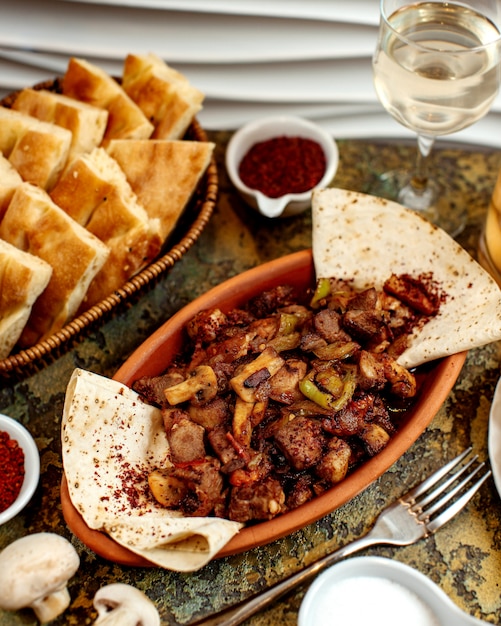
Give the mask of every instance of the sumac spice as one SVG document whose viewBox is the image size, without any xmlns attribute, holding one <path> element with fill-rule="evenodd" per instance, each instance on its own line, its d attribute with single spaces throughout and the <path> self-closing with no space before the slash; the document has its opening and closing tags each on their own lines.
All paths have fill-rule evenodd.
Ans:
<svg viewBox="0 0 501 626">
<path fill-rule="evenodd" d="M 8 433 L 4 431 L 0 431 L 0 512 L 6 510 L 16 499 L 19 493 L 23 483 L 25 471 L 25 466 L 24 451 L 16 440 L 11 439 Z"/>
<path fill-rule="evenodd" d="M 326 167 L 326 160 L 324 152 L 320 144 L 310 139 L 293 136 L 279 136 L 274 138 L 254 144 L 245 155 L 239 165 L 239 174 L 242 181 L 249 187 L 260 191 L 265 195 L 271 198 L 276 198 L 289 193 L 302 193 L 314 187 L 324 175 Z"/>
</svg>

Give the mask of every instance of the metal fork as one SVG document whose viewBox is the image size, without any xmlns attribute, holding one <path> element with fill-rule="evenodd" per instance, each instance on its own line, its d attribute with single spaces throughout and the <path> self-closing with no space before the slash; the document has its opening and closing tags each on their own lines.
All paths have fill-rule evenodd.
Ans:
<svg viewBox="0 0 501 626">
<path fill-rule="evenodd" d="M 189 622 L 189 626 L 237 626 L 256 613 L 262 610 L 287 593 L 316 576 L 319 572 L 343 558 L 369 546 L 386 544 L 399 546 L 410 545 L 434 533 L 463 509 L 480 487 L 491 474 L 490 469 L 477 477 L 486 464 L 482 462 L 472 469 L 478 458 L 476 454 L 468 462 L 461 464 L 473 450 L 469 448 L 383 510 L 378 517 L 374 526 L 366 535 L 325 556 L 284 580 L 252 598 L 212 616 Z"/>
</svg>

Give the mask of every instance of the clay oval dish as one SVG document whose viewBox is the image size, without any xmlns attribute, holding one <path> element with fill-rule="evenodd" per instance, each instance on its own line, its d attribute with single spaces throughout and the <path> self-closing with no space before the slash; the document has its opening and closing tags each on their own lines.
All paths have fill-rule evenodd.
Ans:
<svg viewBox="0 0 501 626">
<path fill-rule="evenodd" d="M 243 529 L 218 553 L 217 558 L 243 552 L 264 545 L 300 529 L 330 513 L 357 495 L 380 476 L 409 449 L 430 423 L 455 383 L 467 356 L 464 352 L 431 363 L 419 374 L 422 386 L 417 402 L 404 418 L 400 429 L 380 453 L 362 465 L 341 482 L 314 499 L 295 509 L 269 521 L 261 522 Z M 272 261 L 247 271 L 220 284 L 179 311 L 137 349 L 115 374 L 114 379 L 130 386 L 137 379 L 142 376 L 158 375 L 165 369 L 169 362 L 181 349 L 185 324 L 198 312 L 204 309 L 217 306 L 226 311 L 242 304 L 262 291 L 281 284 L 287 283 L 303 289 L 314 285 L 314 268 L 311 250 L 305 250 Z M 119 545 L 104 533 L 90 529 L 70 501 L 67 485 L 64 478 L 61 489 L 63 513 L 69 527 L 89 548 L 104 558 L 122 564 L 136 566 L 153 566 L 150 562 Z"/>
</svg>

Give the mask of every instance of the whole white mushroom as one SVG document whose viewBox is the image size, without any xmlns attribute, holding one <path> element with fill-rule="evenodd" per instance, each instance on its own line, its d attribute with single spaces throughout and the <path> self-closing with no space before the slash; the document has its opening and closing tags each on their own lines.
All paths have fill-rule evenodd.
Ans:
<svg viewBox="0 0 501 626">
<path fill-rule="evenodd" d="M 94 597 L 93 604 L 98 613 L 98 617 L 93 626 L 160 626 L 160 620 L 158 612 L 152 601 L 142 592 L 133 586 L 122 583 L 113 583 L 98 590 Z"/>
<path fill-rule="evenodd" d="M 78 554 L 70 542 L 63 537 L 54 533 L 42 532 L 28 535 L 14 541 L 0 552 L 0 608 L 13 611 L 28 607 L 32 608 L 41 623 L 49 622 L 57 617 L 69 606 L 70 600 L 67 583 L 77 570 L 80 562 Z"/>
</svg>

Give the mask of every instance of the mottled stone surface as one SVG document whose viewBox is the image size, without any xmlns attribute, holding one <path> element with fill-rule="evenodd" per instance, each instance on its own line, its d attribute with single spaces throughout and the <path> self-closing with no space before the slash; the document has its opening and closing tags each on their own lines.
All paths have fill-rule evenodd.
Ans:
<svg viewBox="0 0 501 626">
<path fill-rule="evenodd" d="M 66 384 L 73 369 L 78 366 L 111 376 L 127 355 L 176 310 L 211 287 L 259 263 L 311 246 L 311 218 L 309 212 L 287 220 L 268 221 L 246 208 L 232 190 L 225 173 L 223 163 L 227 135 L 214 133 L 220 170 L 220 197 L 214 216 L 194 248 L 134 304 L 124 307 L 50 364 L 17 381 L 0 381 L 0 409 L 29 427 L 37 441 L 41 456 L 42 478 L 35 497 L 23 513 L 0 528 L 0 549 L 29 532 L 54 531 L 68 538 L 80 553 L 81 567 L 70 583 L 71 606 L 54 624 L 90 625 L 95 617 L 91 600 L 99 587 L 114 581 L 128 582 L 147 592 L 157 605 L 164 625 L 186 623 L 195 615 L 207 614 L 273 583 L 307 563 L 368 531 L 380 509 L 443 462 L 471 444 L 482 459 L 487 459 L 488 412 L 500 366 L 500 347 L 494 344 L 471 352 L 455 387 L 427 430 L 402 458 L 377 481 L 343 507 L 318 522 L 268 546 L 213 562 L 195 574 L 179 574 L 156 569 L 135 569 L 104 561 L 84 546 L 65 526 L 59 502 L 59 488 L 62 470 L 59 437 L 60 420 Z M 501 503 L 492 481 L 488 481 L 466 510 L 436 535 L 407 548 L 382 547 L 367 549 L 364 553 L 382 555 L 411 565 L 434 580 L 457 605 L 473 615 L 494 624 L 501 624 Z M 468 207 L 469 224 L 459 241 L 474 254 L 479 232 L 501 162 L 501 153 L 438 147 L 433 154 L 431 168 L 439 174 L 453 204 Z M 410 166 L 415 156 L 415 146 L 349 141 L 339 142 L 341 160 L 335 186 L 369 192 L 377 175 L 387 169 Z M 295 625 L 304 588 L 248 622 L 254 626 Z M 0 624 L 9 626 L 37 624 L 30 610 L 11 613 L 0 610 Z"/>
</svg>

